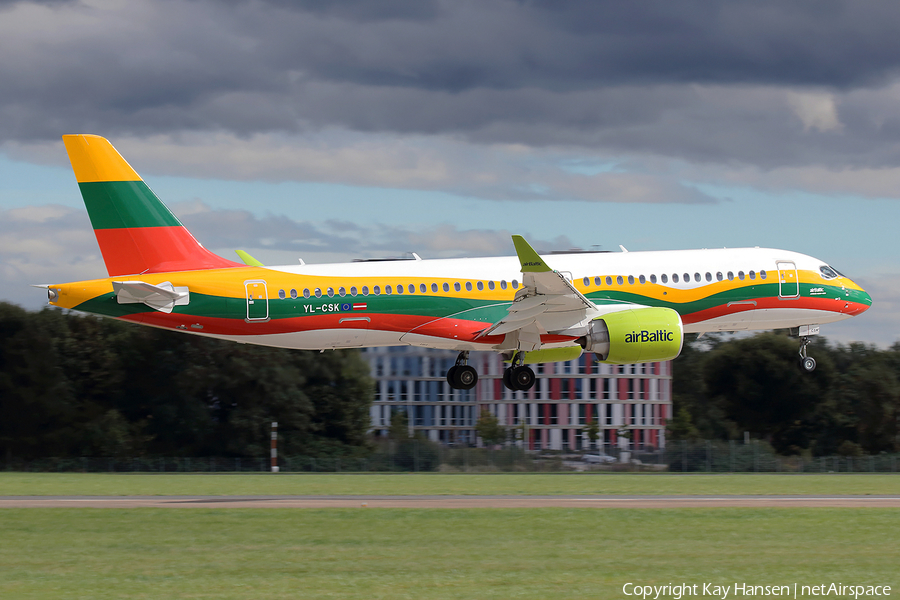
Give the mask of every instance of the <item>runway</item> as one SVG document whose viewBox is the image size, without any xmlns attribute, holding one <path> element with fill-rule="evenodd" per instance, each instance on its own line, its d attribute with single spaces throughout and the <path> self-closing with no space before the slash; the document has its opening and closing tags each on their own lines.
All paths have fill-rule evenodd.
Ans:
<svg viewBox="0 0 900 600">
<path fill-rule="evenodd" d="M 799 495 L 669 496 L 636 495 L 546 496 L 502 496 L 418 495 L 414 496 L 0 496 L 0 508 L 291 508 L 443 508 L 632 508 L 656 509 L 667 508 L 801 508 L 900 508 L 900 495 L 832 496 Z"/>
</svg>

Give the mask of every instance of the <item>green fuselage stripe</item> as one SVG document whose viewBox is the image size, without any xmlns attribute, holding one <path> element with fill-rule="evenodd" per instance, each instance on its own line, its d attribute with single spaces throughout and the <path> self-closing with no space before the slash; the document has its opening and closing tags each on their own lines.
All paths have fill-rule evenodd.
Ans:
<svg viewBox="0 0 900 600">
<path fill-rule="evenodd" d="M 505 317 L 510 302 L 484 300 L 473 298 L 455 298 L 424 295 L 409 295 L 336 297 L 284 299 L 272 298 L 268 299 L 268 314 L 270 319 L 279 319 L 332 314 L 343 312 L 341 306 L 347 304 L 366 303 L 366 309 L 352 312 L 360 316 L 366 313 L 392 315 L 405 315 L 438 318 L 456 315 L 467 320 L 494 323 Z M 736 301 L 778 296 L 778 283 L 758 283 L 705 297 L 694 301 L 680 303 L 612 289 L 589 293 L 588 297 L 598 305 L 625 303 L 670 308 L 685 316 Z M 173 313 L 202 317 L 241 319 L 246 317 L 247 305 L 244 297 L 234 298 L 191 293 L 189 305 L 175 307 Z M 74 308 L 87 312 L 117 317 L 154 310 L 140 304 L 117 304 L 114 294 L 109 293 L 86 302 Z M 847 294 L 843 289 L 825 286 L 825 297 L 841 296 L 850 301 L 863 301 L 864 292 Z M 801 297 L 812 297 L 809 284 L 801 284 Z"/>
<path fill-rule="evenodd" d="M 78 183 L 94 229 L 112 229 L 175 226 L 181 226 L 180 222 L 162 203 L 143 181 L 120 181 L 116 182 L 96 182 Z"/>
</svg>

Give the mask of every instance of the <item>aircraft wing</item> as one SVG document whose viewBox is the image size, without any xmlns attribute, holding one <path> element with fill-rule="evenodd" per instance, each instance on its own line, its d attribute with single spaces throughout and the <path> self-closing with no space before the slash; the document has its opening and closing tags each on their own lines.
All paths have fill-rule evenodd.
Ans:
<svg viewBox="0 0 900 600">
<path fill-rule="evenodd" d="M 584 296 L 560 273 L 551 269 L 522 236 L 513 235 L 512 239 L 520 262 L 523 275 L 523 288 L 517 292 L 506 316 L 479 335 L 507 335 L 501 347 L 529 351 L 540 349 L 542 334 L 562 332 L 584 325 L 600 311 L 591 301 Z"/>
</svg>

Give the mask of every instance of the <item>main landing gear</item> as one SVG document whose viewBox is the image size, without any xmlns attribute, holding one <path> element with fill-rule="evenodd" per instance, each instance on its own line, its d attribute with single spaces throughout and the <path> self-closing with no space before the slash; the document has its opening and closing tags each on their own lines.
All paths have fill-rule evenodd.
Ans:
<svg viewBox="0 0 900 600">
<path fill-rule="evenodd" d="M 801 359 L 800 363 L 803 370 L 810 372 L 814 371 L 816 367 L 816 363 L 815 359 L 807 355 L 807 347 L 811 341 L 810 337 L 805 336 L 801 338 L 801 346 L 799 352 Z"/>
<path fill-rule="evenodd" d="M 459 389 L 468 390 L 474 388 L 478 379 L 478 374 L 474 367 L 467 365 L 469 351 L 462 351 L 459 355 L 454 366 L 449 369 L 447 373 L 447 380 L 452 389 Z"/>
<path fill-rule="evenodd" d="M 514 391 L 526 391 L 532 388 L 535 382 L 535 373 L 531 368 L 521 363 L 524 361 L 524 354 L 518 353 L 513 357 L 512 365 L 504 371 L 503 380 L 505 387 Z"/>
<path fill-rule="evenodd" d="M 531 389 L 535 382 L 535 373 L 530 367 L 523 365 L 524 355 L 520 353 L 514 357 L 512 366 L 504 370 L 503 380 L 504 384 L 508 389 L 516 391 L 525 391 Z M 462 351 L 459 355 L 454 366 L 447 371 L 447 380 L 452 389 L 468 390 L 474 388 L 478 380 L 478 374 L 474 367 L 468 365 L 468 351 Z"/>
</svg>

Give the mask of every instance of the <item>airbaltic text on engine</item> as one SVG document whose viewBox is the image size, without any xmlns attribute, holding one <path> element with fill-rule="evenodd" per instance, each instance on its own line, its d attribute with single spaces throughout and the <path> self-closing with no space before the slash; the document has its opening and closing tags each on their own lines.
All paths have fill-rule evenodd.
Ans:
<svg viewBox="0 0 900 600">
<path fill-rule="evenodd" d="M 625 343 L 634 343 L 638 342 L 643 343 L 650 342 L 667 341 L 671 342 L 674 338 L 674 332 L 661 329 L 652 332 L 645 330 L 638 332 L 633 331 L 633 332 L 625 335 Z"/>
</svg>

